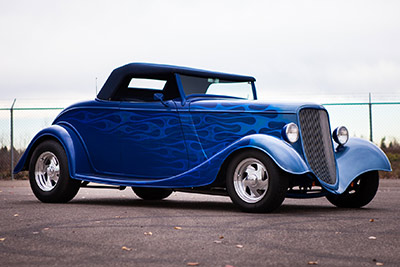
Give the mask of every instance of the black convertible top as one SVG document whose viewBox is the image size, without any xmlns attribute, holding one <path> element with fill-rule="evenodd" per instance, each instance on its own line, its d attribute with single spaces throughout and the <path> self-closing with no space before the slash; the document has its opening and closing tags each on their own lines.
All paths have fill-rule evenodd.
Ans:
<svg viewBox="0 0 400 267">
<path fill-rule="evenodd" d="M 172 79 L 175 73 L 178 74 L 193 76 L 208 78 L 215 78 L 240 82 L 255 81 L 254 77 L 217 72 L 178 66 L 146 63 L 130 63 L 116 69 L 112 72 L 97 96 L 100 99 L 106 100 L 112 97 L 115 92 L 127 79 L 136 78 Z"/>
</svg>

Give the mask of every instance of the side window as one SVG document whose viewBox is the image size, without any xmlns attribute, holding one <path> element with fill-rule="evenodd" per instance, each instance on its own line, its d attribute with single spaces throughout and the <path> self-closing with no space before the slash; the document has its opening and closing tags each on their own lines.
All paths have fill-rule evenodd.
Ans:
<svg viewBox="0 0 400 267">
<path fill-rule="evenodd" d="M 154 101 L 154 94 L 163 92 L 167 84 L 167 80 L 154 79 L 138 78 L 132 78 L 126 81 L 126 83 L 119 88 L 116 94 L 112 99 L 118 101 L 143 102 L 150 102 Z"/>
<path fill-rule="evenodd" d="M 132 78 L 129 83 L 128 88 L 133 89 L 140 89 L 155 90 L 162 91 L 167 81 L 163 80 L 152 79 L 136 78 Z"/>
</svg>

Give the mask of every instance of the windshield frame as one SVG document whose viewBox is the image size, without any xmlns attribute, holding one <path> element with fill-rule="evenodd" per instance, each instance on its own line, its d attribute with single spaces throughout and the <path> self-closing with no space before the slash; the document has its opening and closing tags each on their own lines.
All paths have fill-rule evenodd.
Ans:
<svg viewBox="0 0 400 267">
<path fill-rule="evenodd" d="M 175 73 L 175 76 L 179 91 L 180 94 L 182 99 L 182 105 L 185 105 L 187 99 L 194 97 L 202 97 L 213 98 L 211 97 L 220 98 L 239 99 L 246 99 L 244 98 L 226 95 L 198 94 L 186 95 L 183 87 L 180 75 L 181 74 Z M 257 95 L 256 91 L 255 82 L 250 80 L 248 81 L 251 85 L 253 96 L 253 100 L 257 100 Z M 204 78 L 206 77 L 193 76 L 191 77 L 200 78 Z M 214 79 L 218 79 L 218 77 L 208 77 Z M 188 76 L 192 76 L 190 75 L 185 75 Z M 235 82 L 237 81 L 233 81 L 231 82 Z"/>
</svg>

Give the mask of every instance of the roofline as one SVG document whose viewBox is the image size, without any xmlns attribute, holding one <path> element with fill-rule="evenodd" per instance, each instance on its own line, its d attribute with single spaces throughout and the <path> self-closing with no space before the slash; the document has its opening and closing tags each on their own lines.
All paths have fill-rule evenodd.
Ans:
<svg viewBox="0 0 400 267">
<path fill-rule="evenodd" d="M 113 93 L 115 89 L 119 87 L 124 80 L 128 78 L 152 78 L 167 79 L 174 76 L 176 74 L 209 78 L 216 78 L 233 81 L 242 82 L 254 82 L 255 78 L 251 76 L 238 75 L 192 68 L 179 66 L 161 64 L 147 63 L 130 63 L 113 70 L 97 96 L 100 99 L 108 99 Z"/>
<path fill-rule="evenodd" d="M 172 75 L 176 73 L 186 75 L 190 75 L 202 77 L 213 78 L 221 78 L 229 80 L 238 81 L 236 80 L 245 81 L 255 81 L 255 78 L 251 76 L 232 74 L 214 71 L 207 70 L 188 67 L 164 64 L 146 63 L 139 62 L 135 63 L 129 63 L 114 70 L 118 70 L 131 72 L 134 74 L 170 74 Z"/>
</svg>

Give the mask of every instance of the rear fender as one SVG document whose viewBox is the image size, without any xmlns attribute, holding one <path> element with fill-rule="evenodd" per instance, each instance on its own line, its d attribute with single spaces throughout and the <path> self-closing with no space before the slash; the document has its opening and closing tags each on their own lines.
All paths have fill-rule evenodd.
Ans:
<svg viewBox="0 0 400 267">
<path fill-rule="evenodd" d="M 76 173 L 77 167 L 82 171 L 85 171 L 90 165 L 88 161 L 87 154 L 81 143 L 79 139 L 73 130 L 65 128 L 59 125 L 53 125 L 49 127 L 42 130 L 35 136 L 22 156 L 14 169 L 14 173 L 17 173 L 21 171 L 28 170 L 31 157 L 34 151 L 39 144 L 47 140 L 57 140 L 63 147 L 66 153 L 68 161 L 70 177 L 74 178 Z"/>
</svg>

